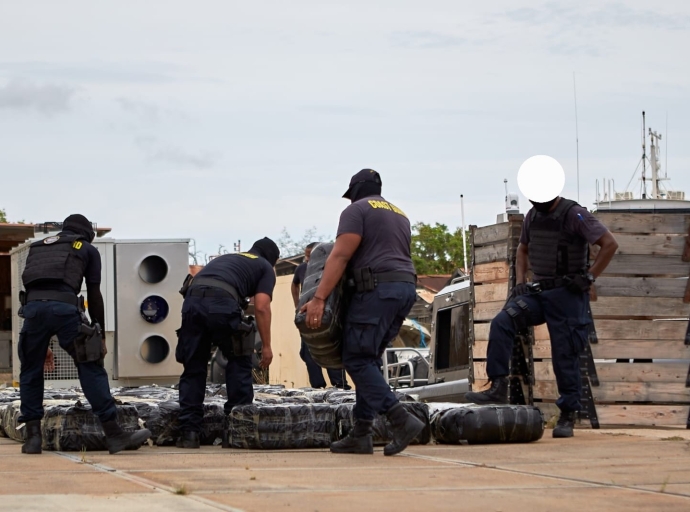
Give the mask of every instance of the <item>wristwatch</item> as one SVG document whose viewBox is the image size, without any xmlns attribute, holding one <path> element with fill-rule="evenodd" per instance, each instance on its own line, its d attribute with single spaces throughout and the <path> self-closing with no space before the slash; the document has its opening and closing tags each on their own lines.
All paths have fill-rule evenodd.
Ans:
<svg viewBox="0 0 690 512">
<path fill-rule="evenodd" d="M 590 284 L 593 284 L 596 280 L 594 276 L 590 273 L 589 272 L 585 274 L 585 278 L 589 281 Z"/>
</svg>

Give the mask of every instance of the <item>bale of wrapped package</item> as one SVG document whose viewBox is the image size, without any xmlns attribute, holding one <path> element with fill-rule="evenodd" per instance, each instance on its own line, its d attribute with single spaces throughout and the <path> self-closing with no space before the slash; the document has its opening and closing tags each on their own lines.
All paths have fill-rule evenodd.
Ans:
<svg viewBox="0 0 690 512">
<path fill-rule="evenodd" d="M 0 419 L 0 423 L 4 432 L 5 436 L 16 441 L 24 442 L 25 438 L 25 430 L 22 424 L 17 421 L 20 415 L 20 401 L 18 400 L 10 403 L 6 403 L 4 408 L 0 410 L 2 416 Z"/>
<path fill-rule="evenodd" d="M 89 404 L 78 402 L 70 404 L 44 404 L 44 416 L 41 427 L 43 439 L 43 449 L 61 451 L 80 451 L 84 449 L 88 451 L 106 450 L 105 436 L 100 423 Z M 138 416 L 136 408 L 131 405 L 117 405 L 117 421 L 123 431 L 128 432 L 139 430 Z"/>
<path fill-rule="evenodd" d="M 544 420 L 542 412 L 536 407 L 520 405 L 477 405 L 471 404 L 463 405 L 453 404 L 453 406 L 439 407 L 431 413 L 431 420 L 433 435 L 437 442 L 447 444 L 457 444 L 464 442 L 471 444 L 510 443 L 532 442 L 541 438 L 544 430 Z"/>
<path fill-rule="evenodd" d="M 294 405 L 290 404 L 272 405 L 253 405 L 235 406 L 228 418 L 228 436 L 229 446 L 233 448 L 256 449 L 278 449 L 323 448 L 329 447 L 335 432 L 335 412 L 331 406 L 326 404 L 314 404 Z"/>
<path fill-rule="evenodd" d="M 180 435 L 179 421 L 180 406 L 178 402 L 169 401 L 160 403 L 157 408 L 152 408 L 149 416 L 145 421 L 146 428 L 150 430 L 157 446 L 165 446 L 174 445 Z M 200 436 L 200 444 L 205 445 L 219 444 L 222 439 L 225 422 L 224 402 L 208 402 L 203 403 L 203 415 Z"/>
<path fill-rule="evenodd" d="M 299 312 L 301 308 L 314 297 L 322 276 L 326 261 L 333 248 L 334 243 L 320 243 L 312 250 L 309 262 L 308 262 L 299 300 L 295 323 L 314 361 L 323 368 L 336 369 L 342 369 L 342 327 L 341 322 L 342 282 L 337 286 L 325 300 L 324 312 L 320 327 L 316 329 L 310 329 L 306 324 L 306 314 Z"/>
<path fill-rule="evenodd" d="M 178 400 L 179 391 L 177 389 L 161 386 L 144 386 L 132 388 L 118 388 L 112 391 L 112 395 L 117 398 L 122 397 L 122 398 L 129 397 L 162 401 Z"/>
<path fill-rule="evenodd" d="M 8 437 L 4 429 L 4 422 L 3 424 L 4 418 L 5 410 L 11 406 L 11 404 L 7 402 L 0 402 L 0 437 Z"/>
<path fill-rule="evenodd" d="M 410 444 L 428 444 L 431 439 L 431 430 L 429 414 L 429 409 L 425 403 L 417 402 L 401 402 L 405 409 L 423 422 L 425 426 L 423 430 L 413 440 Z M 353 409 L 354 403 L 344 403 L 334 406 L 336 414 L 336 439 L 341 439 L 347 436 L 351 429 L 354 423 Z M 373 434 L 373 441 L 375 445 L 384 445 L 389 443 L 392 439 L 392 433 L 390 424 L 385 415 L 377 415 L 374 420 L 372 428 Z"/>
</svg>

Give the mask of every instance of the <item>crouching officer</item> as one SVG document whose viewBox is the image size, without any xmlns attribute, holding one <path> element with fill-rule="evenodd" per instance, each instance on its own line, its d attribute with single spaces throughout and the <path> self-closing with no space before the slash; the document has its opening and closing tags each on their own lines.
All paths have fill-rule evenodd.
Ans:
<svg viewBox="0 0 690 512">
<path fill-rule="evenodd" d="M 104 305 L 100 290 L 101 272 L 101 260 L 99 252 L 91 243 L 95 236 L 91 223 L 83 215 L 75 214 L 65 218 L 62 232 L 31 244 L 22 279 L 26 292 L 21 294 L 20 300 L 23 305 L 20 314 L 24 319 L 18 346 L 18 353 L 21 364 L 20 381 L 21 415 L 18 421 L 26 423 L 26 441 L 22 448 L 23 453 L 40 454 L 42 445 L 41 422 L 43 416 L 44 366 L 51 336 L 57 335 L 60 346 L 74 358 L 83 392 L 103 427 L 107 446 L 111 454 L 127 449 L 138 449 L 151 434 L 145 429 L 130 433 L 124 433 L 118 424 L 115 402 L 110 393 L 108 377 L 103 365 L 105 353 L 105 339 L 101 328 L 104 324 Z M 78 296 L 85 278 L 88 296 L 88 309 L 93 325 L 84 324 Z"/>
<path fill-rule="evenodd" d="M 466 394 L 467 401 L 477 403 L 507 403 L 509 366 L 516 334 L 530 326 L 547 324 L 551 341 L 552 359 L 559 395 L 556 403 L 561 412 L 552 437 L 572 437 L 576 413 L 580 410 L 581 384 L 579 355 L 587 347 L 590 319 L 589 311 L 589 289 L 611 260 L 618 246 L 612 234 L 590 213 L 575 202 L 559 196 L 564 182 L 564 173 L 559 163 L 549 157 L 541 156 L 528 159 L 520 169 L 518 180 L 521 190 L 533 206 L 525 216 L 516 259 L 516 285 L 503 309 L 491 322 L 487 358 L 487 373 L 492 386 L 486 392 L 471 392 Z M 588 244 L 598 245 L 600 249 L 594 263 L 588 269 Z M 533 184 L 554 181 L 557 185 L 543 189 Z M 534 274 L 532 283 L 525 282 L 529 264 Z M 533 180 L 528 180 L 530 171 L 534 172 Z"/>
<path fill-rule="evenodd" d="M 235 406 L 253 403 L 252 356 L 254 349 L 254 338 L 248 335 L 251 328 L 243 320 L 242 306 L 246 298 L 253 296 L 257 326 L 262 342 L 261 368 L 268 368 L 272 360 L 271 341 L 271 302 L 276 280 L 274 267 L 279 256 L 279 250 L 276 244 L 267 237 L 255 242 L 249 252 L 223 255 L 213 259 L 194 278 L 188 277 L 181 291 L 185 297 L 182 309 L 182 325 L 178 332 L 176 358 L 184 367 L 179 384 L 179 397 L 180 405 L 179 426 L 181 433 L 176 445 L 181 448 L 199 448 L 206 386 L 207 367 L 212 346 L 218 346 L 228 361 L 225 374 L 227 391 L 226 414 Z"/>
<path fill-rule="evenodd" d="M 384 455 L 393 455 L 403 451 L 423 428 L 423 423 L 407 412 L 399 402 L 384 379 L 378 363 L 388 343 L 394 339 L 416 299 L 416 276 L 411 257 L 411 233 L 410 222 L 401 210 L 381 196 L 382 181 L 375 170 L 364 169 L 353 176 L 348 189 L 343 197 L 351 200 L 351 204 L 341 213 L 336 242 L 325 266 L 322 279 L 312 300 L 303 306 L 308 328 L 318 328 L 321 323 L 325 300 L 347 271 L 348 280 L 353 287 L 344 323 L 343 342 L 343 364 L 356 386 L 356 403 L 354 409 L 355 425 L 346 438 L 330 445 L 333 453 L 373 453 L 372 424 L 377 413 L 386 415 L 392 425 L 393 439 L 384 449 Z"/>
</svg>

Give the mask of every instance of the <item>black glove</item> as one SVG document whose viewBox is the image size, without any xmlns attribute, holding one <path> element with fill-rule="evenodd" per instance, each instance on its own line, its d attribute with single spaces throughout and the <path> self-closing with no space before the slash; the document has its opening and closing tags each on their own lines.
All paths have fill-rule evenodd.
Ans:
<svg viewBox="0 0 690 512">
<path fill-rule="evenodd" d="M 522 295 L 526 295 L 530 293 L 530 286 L 526 283 L 521 283 L 515 285 L 510 294 L 509 299 L 510 300 Z"/>
<path fill-rule="evenodd" d="M 582 275 L 577 275 L 573 277 L 566 277 L 566 288 L 570 291 L 574 293 L 587 293 L 590 289 L 595 280 L 591 274 L 586 274 Z"/>
</svg>

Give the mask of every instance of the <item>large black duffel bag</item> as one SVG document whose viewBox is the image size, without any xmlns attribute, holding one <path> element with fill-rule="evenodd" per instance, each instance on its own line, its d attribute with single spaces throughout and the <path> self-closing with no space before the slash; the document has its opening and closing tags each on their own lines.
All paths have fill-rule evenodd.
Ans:
<svg viewBox="0 0 690 512">
<path fill-rule="evenodd" d="M 523 443 L 537 441 L 542 437 L 544 429 L 544 420 L 542 412 L 536 407 L 520 405 L 461 405 L 431 404 L 431 424 L 434 437 L 438 443 L 447 444 L 458 444 L 464 441 L 471 444 L 508 443 Z"/>
<path fill-rule="evenodd" d="M 295 319 L 295 324 L 304 340 L 314 361 L 323 368 L 336 369 L 342 369 L 342 333 L 341 310 L 344 278 L 340 283 L 326 299 L 321 326 L 317 329 L 309 329 L 306 324 L 306 315 L 299 312 L 303 305 L 313 298 L 322 277 L 326 261 L 332 250 L 334 243 L 321 243 L 313 248 L 307 267 Z"/>
</svg>

